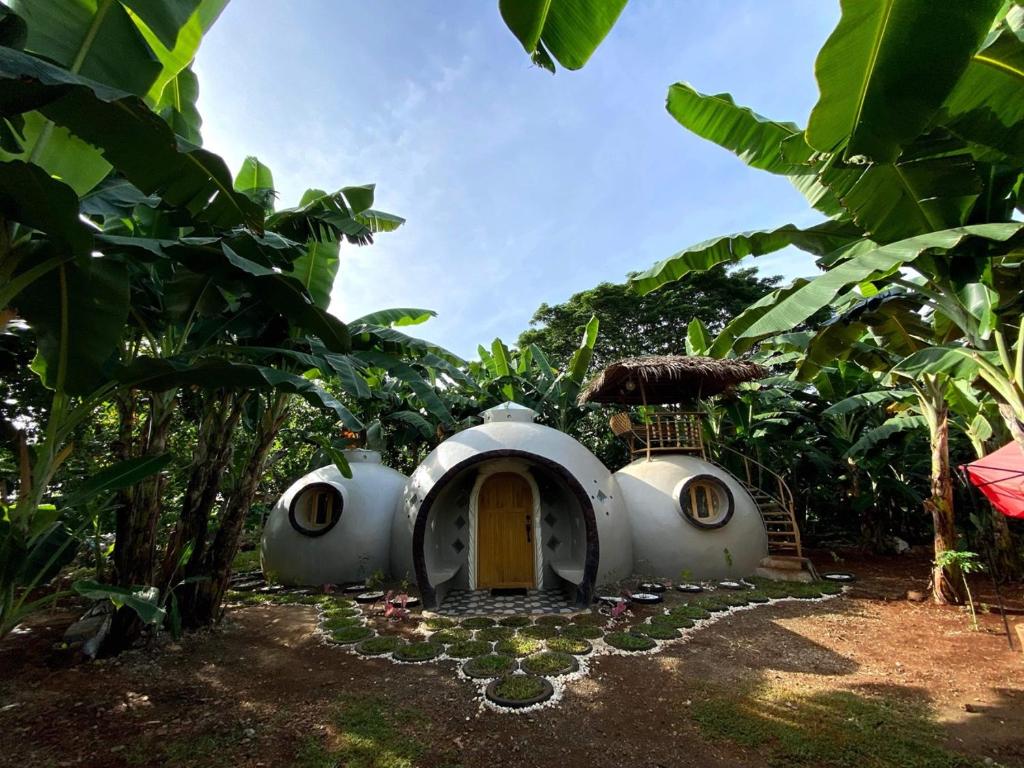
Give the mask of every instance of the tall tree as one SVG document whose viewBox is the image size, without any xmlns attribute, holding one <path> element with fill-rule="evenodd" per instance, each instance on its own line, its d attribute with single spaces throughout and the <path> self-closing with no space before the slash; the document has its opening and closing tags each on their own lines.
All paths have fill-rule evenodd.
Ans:
<svg viewBox="0 0 1024 768">
<path fill-rule="evenodd" d="M 534 343 L 555 359 L 568 359 L 578 346 L 580 331 L 593 316 L 599 319 L 601 331 L 594 346 L 592 366 L 599 369 L 618 359 L 643 354 L 677 354 L 683 352 L 688 324 L 696 318 L 710 332 L 717 333 L 735 316 L 776 287 L 779 277 L 759 277 L 756 268 L 730 269 L 722 266 L 700 273 L 694 273 L 655 294 L 640 296 L 622 284 L 602 283 L 591 289 L 574 294 L 566 302 L 555 305 L 542 304 L 533 315 L 530 328 L 520 335 L 518 345 L 522 350 Z"/>
</svg>

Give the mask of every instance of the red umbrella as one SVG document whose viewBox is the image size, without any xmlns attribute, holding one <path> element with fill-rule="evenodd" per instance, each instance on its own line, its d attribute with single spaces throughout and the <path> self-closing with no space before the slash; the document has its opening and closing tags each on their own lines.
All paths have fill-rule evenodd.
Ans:
<svg viewBox="0 0 1024 768">
<path fill-rule="evenodd" d="M 982 458 L 963 466 L 971 482 L 982 491 L 994 507 L 1006 516 L 1024 519 L 1024 454 L 1017 442 L 1011 442 L 998 450 Z"/>
</svg>

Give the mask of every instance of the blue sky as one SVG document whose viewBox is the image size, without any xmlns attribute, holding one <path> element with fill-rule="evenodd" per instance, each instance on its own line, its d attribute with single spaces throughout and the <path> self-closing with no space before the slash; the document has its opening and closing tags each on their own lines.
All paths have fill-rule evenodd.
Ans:
<svg viewBox="0 0 1024 768">
<path fill-rule="evenodd" d="M 366 248 L 345 247 L 330 310 L 344 319 L 392 306 L 427 307 L 440 315 L 415 331 L 465 357 L 497 335 L 512 343 L 541 302 L 557 303 L 602 281 L 617 282 L 692 243 L 730 232 L 817 221 L 801 196 L 781 178 L 748 169 L 732 155 L 688 133 L 663 110 L 668 85 L 683 79 L 704 92 L 730 91 L 737 101 L 773 118 L 804 123 L 816 97 L 813 58 L 838 19 L 838 5 L 819 0 L 706 2 L 695 0 L 633 0 L 584 70 L 551 75 L 534 67 L 499 17 L 496 0 L 353 2 L 346 0 L 233 0 L 204 41 L 198 59 L 205 144 L 237 169 L 245 155 L 254 154 L 273 169 L 282 205 L 293 205 L 304 190 L 376 182 L 378 208 L 406 217 L 407 225 Z M 809 257 L 789 251 L 756 260 L 763 272 L 793 278 L 815 270 Z"/>
</svg>

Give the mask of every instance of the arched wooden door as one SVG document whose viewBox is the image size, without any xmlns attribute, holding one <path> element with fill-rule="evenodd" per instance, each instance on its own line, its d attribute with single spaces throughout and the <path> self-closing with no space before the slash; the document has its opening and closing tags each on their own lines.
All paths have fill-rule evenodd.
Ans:
<svg viewBox="0 0 1024 768">
<path fill-rule="evenodd" d="M 478 495 L 477 534 L 477 587 L 481 589 L 502 588 L 531 588 L 535 586 L 533 546 L 533 494 L 529 482 L 521 475 L 505 472 L 492 475 L 484 480 Z"/>
</svg>

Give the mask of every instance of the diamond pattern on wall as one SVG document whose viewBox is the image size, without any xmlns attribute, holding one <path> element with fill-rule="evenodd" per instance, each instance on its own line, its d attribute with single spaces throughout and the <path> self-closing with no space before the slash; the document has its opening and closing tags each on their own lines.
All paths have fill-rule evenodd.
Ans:
<svg viewBox="0 0 1024 768">
<path fill-rule="evenodd" d="M 461 539 L 457 539 L 452 543 L 452 547 L 457 553 L 461 553 L 465 547 Z"/>
<path fill-rule="evenodd" d="M 603 491 L 599 490 L 597 494 L 597 499 L 602 502 L 607 498 L 608 498 L 606 494 Z"/>
<path fill-rule="evenodd" d="M 560 546 L 561 542 L 556 536 L 552 535 L 547 542 L 547 547 L 552 550 L 556 550 Z"/>
<path fill-rule="evenodd" d="M 544 518 L 544 522 L 549 526 L 554 526 L 558 519 L 553 515 L 550 511 Z"/>
<path fill-rule="evenodd" d="M 466 524 L 466 520 L 460 515 L 459 515 L 454 522 L 456 528 L 461 530 Z"/>
</svg>

